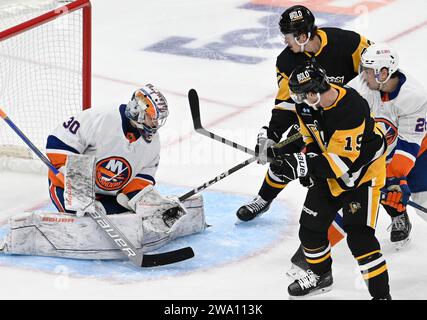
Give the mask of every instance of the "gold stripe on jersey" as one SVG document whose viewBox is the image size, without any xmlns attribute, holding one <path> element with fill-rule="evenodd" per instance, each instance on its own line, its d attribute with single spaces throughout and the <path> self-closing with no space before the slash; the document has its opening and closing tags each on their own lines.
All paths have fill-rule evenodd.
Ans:
<svg viewBox="0 0 427 320">
<path fill-rule="evenodd" d="M 324 110 L 329 110 L 337 106 L 337 105 L 343 98 L 346 95 L 347 91 L 343 88 L 332 83 L 331 82 L 330 86 L 338 91 L 338 96 L 337 98 L 332 105 L 324 108 Z"/>
<path fill-rule="evenodd" d="M 314 54 L 314 56 L 318 56 L 322 51 L 324 47 L 328 44 L 328 40 L 326 32 L 320 29 L 318 29 L 316 35 L 318 35 L 320 38 L 321 42 L 319 50 Z M 313 55 L 305 51 L 304 52 L 308 57 L 312 57 Z"/>
<path fill-rule="evenodd" d="M 369 189 L 368 202 L 367 223 L 368 226 L 374 229 L 376 228 L 377 220 L 379 210 L 381 191 L 379 190 L 383 187 L 374 186 L 376 187 L 370 187 Z"/>
<path fill-rule="evenodd" d="M 343 176 L 349 169 L 349 168 L 340 158 L 337 154 L 326 152 L 322 153 L 322 156 L 325 157 L 328 162 L 330 167 L 334 173 L 337 178 Z"/>
<path fill-rule="evenodd" d="M 279 88 L 276 98 L 276 100 L 285 101 L 290 99 L 290 95 L 288 83 L 289 82 L 289 78 L 286 74 L 282 72 L 276 67 L 277 79 L 278 84 Z"/>
<path fill-rule="evenodd" d="M 363 50 L 364 49 L 370 46 L 370 41 L 366 38 L 360 35 L 361 39 L 359 45 L 352 55 L 354 70 L 357 74 L 359 71 L 359 66 L 361 58 L 361 54 Z"/>
<path fill-rule="evenodd" d="M 307 145 L 314 142 L 314 140 L 310 134 L 310 132 L 307 127 L 298 114 L 297 115 L 300 127 L 300 132 L 303 138 L 304 143 Z"/>
<path fill-rule="evenodd" d="M 278 104 L 277 103 L 273 109 L 281 110 L 285 110 L 295 112 L 295 105 L 294 103 L 290 103 L 286 101 L 283 101 Z"/>
<path fill-rule="evenodd" d="M 382 188 L 385 183 L 385 169 L 386 161 L 385 163 L 386 153 L 379 158 L 371 163 L 365 173 L 363 175 L 361 180 L 354 186 L 357 187 L 369 181 L 375 181 L 375 186 Z M 333 196 L 337 196 L 346 190 L 341 187 L 338 183 L 336 179 L 328 178 L 327 181 L 331 192 Z"/>
</svg>

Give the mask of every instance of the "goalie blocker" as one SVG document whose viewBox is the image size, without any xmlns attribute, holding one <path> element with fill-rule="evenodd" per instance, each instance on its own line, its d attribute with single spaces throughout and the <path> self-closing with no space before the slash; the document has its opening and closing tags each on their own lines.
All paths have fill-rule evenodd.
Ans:
<svg viewBox="0 0 427 320">
<path fill-rule="evenodd" d="M 75 215 L 35 211 L 19 214 L 10 218 L 10 232 L 3 241 L 1 248 L 4 253 L 11 254 L 50 256 L 80 259 L 123 259 L 123 253 L 111 241 L 99 225 L 93 223 L 89 216 L 78 217 Z M 176 238 L 204 231 L 206 225 L 203 207 L 203 199 L 200 194 L 183 201 L 179 209 L 175 210 L 159 205 L 163 197 L 153 188 L 146 189 L 137 206 L 136 213 L 132 212 L 108 216 L 112 221 L 135 246 L 139 250 L 149 252 L 163 246 Z"/>
</svg>

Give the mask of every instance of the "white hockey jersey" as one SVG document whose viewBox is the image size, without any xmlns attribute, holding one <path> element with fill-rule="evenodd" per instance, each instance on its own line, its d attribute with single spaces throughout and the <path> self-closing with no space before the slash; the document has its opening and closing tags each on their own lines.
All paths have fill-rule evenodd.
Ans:
<svg viewBox="0 0 427 320">
<path fill-rule="evenodd" d="M 158 132 L 153 137 L 151 143 L 147 143 L 142 137 L 132 139 L 132 130 L 137 130 L 131 126 L 124 114 L 125 105 L 109 110 L 88 109 L 71 118 L 57 127 L 48 139 L 46 150 L 48 156 L 54 165 L 58 168 L 65 164 L 67 154 L 74 153 L 85 154 L 95 156 L 96 162 L 95 193 L 115 195 L 120 191 L 127 193 L 142 190 L 146 185 L 155 183 L 154 177 L 159 163 L 160 143 Z M 52 175 L 49 177 L 54 181 Z"/>
<path fill-rule="evenodd" d="M 374 117 L 376 121 L 381 123 L 386 134 L 388 144 L 387 159 L 387 177 L 396 177 L 407 176 L 409 172 L 413 167 L 420 150 L 421 145 L 426 133 L 427 99 L 427 93 L 420 83 L 402 70 L 399 70 L 399 83 L 397 88 L 393 93 L 386 94 L 376 90 L 371 90 L 363 80 L 361 74 L 350 81 L 347 85 L 357 90 L 368 102 Z"/>
</svg>

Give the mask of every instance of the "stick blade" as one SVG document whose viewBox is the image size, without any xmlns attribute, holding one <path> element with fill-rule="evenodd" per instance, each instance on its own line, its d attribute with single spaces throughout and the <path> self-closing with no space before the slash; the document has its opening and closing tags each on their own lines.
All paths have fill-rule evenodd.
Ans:
<svg viewBox="0 0 427 320">
<path fill-rule="evenodd" d="M 190 89 L 188 93 L 188 97 L 193 123 L 195 130 L 202 128 L 200 112 L 199 99 L 197 92 L 195 89 Z"/>
<path fill-rule="evenodd" d="M 144 267 L 153 267 L 171 264 L 183 261 L 194 257 L 194 250 L 190 247 L 187 247 L 175 250 L 157 254 L 153 254 L 149 255 L 144 253 L 143 260 L 141 266 Z"/>
</svg>

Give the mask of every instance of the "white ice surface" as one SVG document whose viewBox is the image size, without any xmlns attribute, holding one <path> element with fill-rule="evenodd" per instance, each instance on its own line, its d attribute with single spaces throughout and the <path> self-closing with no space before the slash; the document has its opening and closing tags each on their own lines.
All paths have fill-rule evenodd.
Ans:
<svg viewBox="0 0 427 320">
<path fill-rule="evenodd" d="M 249 156 L 193 132 L 186 94 L 191 87 L 197 89 L 201 98 L 202 121 L 208 129 L 249 147 L 253 146 L 258 128 L 268 123 L 276 89 L 274 61 L 281 48 L 266 49 L 236 47 L 229 49 L 231 53 L 264 57 L 264 61 L 258 64 L 243 64 L 226 61 L 210 60 L 144 51 L 143 49 L 171 36 L 197 38 L 187 47 L 196 48 L 220 40 L 223 34 L 239 29 L 263 27 L 258 21 L 269 12 L 238 8 L 250 0 L 185 1 L 165 0 L 124 0 L 93 0 L 93 108 L 100 108 L 127 102 L 131 94 L 138 86 L 150 82 L 161 88 L 169 101 L 170 115 L 165 127 L 161 130 L 163 147 L 161 163 L 157 178 L 159 184 L 164 183 L 192 188 L 210 179 Z M 1 266 L 0 271 L 0 299 L 225 299 L 287 299 L 287 281 L 285 274 L 291 257 L 298 245 L 298 217 L 306 191 L 297 183 L 293 183 L 280 194 L 278 199 L 293 209 L 282 214 L 294 216 L 283 241 L 249 258 L 227 265 L 149 281 L 116 283 L 100 280 Z M 416 26 L 421 27 L 403 34 L 391 42 L 399 52 L 403 66 L 426 85 L 425 43 L 427 2 L 420 0 L 411 0 L 410 12 L 407 5 L 409 1 L 397 0 L 388 6 L 369 13 L 344 27 L 353 28 L 376 41 L 388 40 Z M 427 299 L 427 224 L 410 210 L 411 219 L 413 223 L 412 242 L 409 247 L 399 253 L 394 250 L 388 239 L 389 217 L 381 210 L 377 232 L 389 268 L 391 291 L 394 299 Z M 0 186 L 1 223 L 10 215 L 31 208 L 48 199 L 45 176 L 0 172 L 3 182 Z M 333 248 L 334 290 L 315 299 L 370 299 L 369 295 L 363 283 L 356 263 L 344 242 Z M 267 168 L 253 164 L 214 185 L 210 189 L 250 196 L 257 193 Z M 411 15 L 409 19 L 401 19 L 406 13 Z M 276 44 L 282 40 L 277 36 Z M 219 260 L 222 252 L 217 252 Z"/>
</svg>

